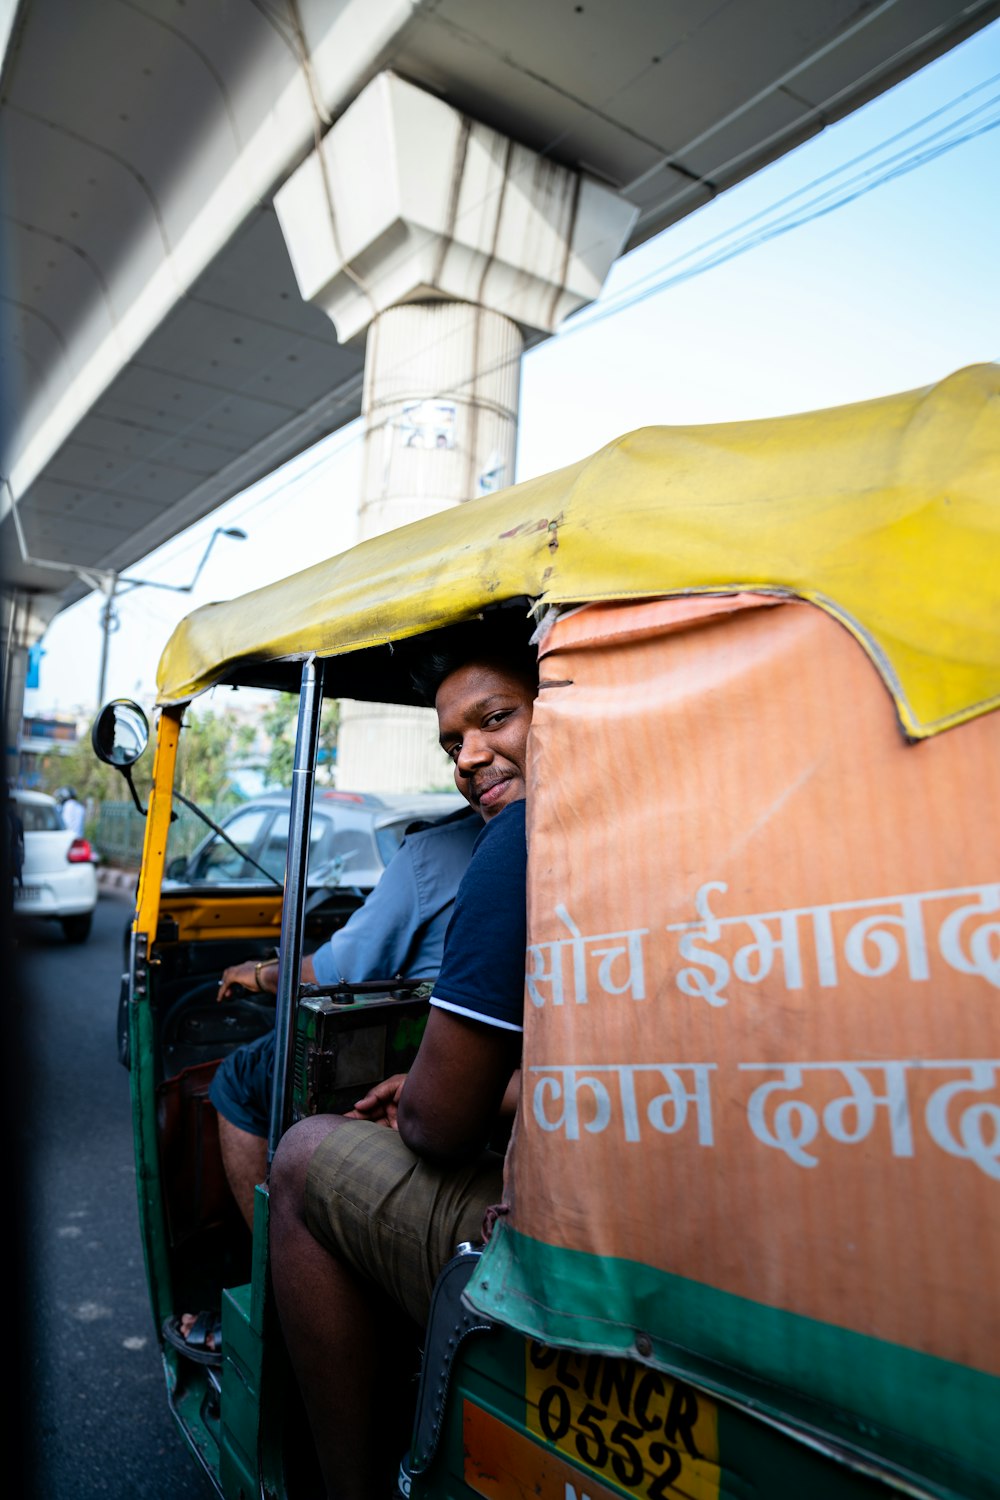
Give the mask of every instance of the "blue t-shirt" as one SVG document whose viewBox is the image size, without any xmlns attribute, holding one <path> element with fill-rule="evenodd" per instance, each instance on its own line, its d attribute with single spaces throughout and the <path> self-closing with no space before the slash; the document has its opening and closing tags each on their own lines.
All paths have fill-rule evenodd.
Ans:
<svg viewBox="0 0 1000 1500">
<path fill-rule="evenodd" d="M 472 859 L 460 885 L 445 938 L 444 955 L 431 1000 L 437 1006 L 507 1030 L 522 1031 L 526 948 L 526 845 L 525 804 L 523 800 L 506 806 L 486 823 L 475 843 Z"/>
<path fill-rule="evenodd" d="M 365 902 L 333 936 L 312 955 L 317 984 L 323 985 L 383 978 L 434 979 L 440 967 L 446 932 L 455 897 L 476 841 L 485 828 L 481 817 L 470 807 L 407 835 Z"/>
</svg>

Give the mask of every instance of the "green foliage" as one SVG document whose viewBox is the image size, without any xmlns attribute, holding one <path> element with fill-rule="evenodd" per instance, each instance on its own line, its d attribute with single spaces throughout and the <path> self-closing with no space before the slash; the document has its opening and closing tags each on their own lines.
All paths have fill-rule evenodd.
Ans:
<svg viewBox="0 0 1000 1500">
<path fill-rule="evenodd" d="M 175 787 L 183 794 L 206 809 L 218 809 L 229 800 L 236 801 L 229 768 L 250 750 L 256 737 L 254 727 L 240 721 L 231 713 L 198 713 L 190 709 L 185 714 L 180 739 Z M 100 808 L 105 804 L 123 804 L 132 801 L 123 775 L 97 758 L 88 735 L 64 754 L 54 753 L 41 762 L 41 789 L 53 794 L 59 786 L 70 785 L 92 812 L 87 825 L 87 833 L 93 838 L 100 821 Z M 143 807 L 147 804 L 152 774 L 154 748 L 153 744 L 132 770 L 134 784 Z"/>
<path fill-rule="evenodd" d="M 58 788 L 65 785 L 72 786 L 83 803 L 121 800 L 130 796 L 120 772 L 98 760 L 93 750 L 89 734 L 65 753 L 55 753 L 45 756 L 38 767 L 40 774 L 39 789 L 53 795 Z"/>
<path fill-rule="evenodd" d="M 189 708 L 185 713 L 180 738 L 175 786 L 181 793 L 201 806 L 217 805 L 232 791 L 230 771 L 231 764 L 245 754 L 254 743 L 255 733 L 252 726 L 241 722 L 230 712 L 197 714 Z"/>
<path fill-rule="evenodd" d="M 65 753 L 55 752 L 45 756 L 36 766 L 40 774 L 39 789 L 53 795 L 61 786 L 71 786 L 87 810 L 84 832 L 106 858 L 108 852 L 100 835 L 102 824 L 102 810 L 105 805 L 117 805 L 120 810 L 118 826 L 123 829 L 128 823 L 131 838 L 137 849 L 141 841 L 142 820 L 137 812 L 132 812 L 131 795 L 121 772 L 99 760 L 94 751 L 88 733 Z M 145 807 L 152 767 L 152 755 L 148 751 L 146 757 L 133 768 L 133 777 L 137 792 Z M 125 824 L 121 820 L 121 813 L 125 813 Z"/>
<path fill-rule="evenodd" d="M 329 700 L 324 703 L 320 725 L 317 779 L 321 782 L 332 785 L 334 780 L 340 717 L 340 700 Z"/>
<path fill-rule="evenodd" d="M 262 722 L 270 743 L 265 769 L 265 782 L 268 787 L 290 787 L 294 757 L 294 744 L 298 699 L 294 695 L 280 694 L 265 711 Z"/>
<path fill-rule="evenodd" d="M 298 710 L 298 695 L 281 693 L 264 713 L 263 726 L 271 741 L 265 771 L 268 786 L 287 787 L 291 786 Z M 317 777 L 319 782 L 332 783 L 339 726 L 340 705 L 336 699 L 324 703 L 321 717 Z"/>
<path fill-rule="evenodd" d="M 189 708 L 183 717 L 175 788 L 211 815 L 219 818 L 237 799 L 230 768 L 252 757 L 259 729 L 230 712 L 198 712 Z M 41 789 L 53 794 L 59 786 L 72 785 L 90 812 L 86 832 L 100 846 L 115 814 L 114 837 L 124 836 L 123 814 L 130 830 L 129 836 L 138 850 L 143 823 L 137 812 L 132 828 L 131 797 L 122 774 L 98 760 L 88 734 L 65 754 L 51 753 L 40 765 Z M 268 786 L 291 786 L 299 696 L 282 693 L 265 709 L 260 723 L 269 742 L 264 770 Z M 339 717 L 339 702 L 325 702 L 321 719 L 318 778 L 321 783 L 333 781 Z M 205 826 L 181 804 L 176 804 L 177 821 L 171 826 L 170 853 L 186 854 L 205 833 Z M 154 750 L 153 744 L 133 769 L 133 781 L 142 806 L 148 805 Z M 113 860 L 120 851 L 109 846 L 105 853 Z M 107 818 L 101 813 L 107 803 Z"/>
</svg>

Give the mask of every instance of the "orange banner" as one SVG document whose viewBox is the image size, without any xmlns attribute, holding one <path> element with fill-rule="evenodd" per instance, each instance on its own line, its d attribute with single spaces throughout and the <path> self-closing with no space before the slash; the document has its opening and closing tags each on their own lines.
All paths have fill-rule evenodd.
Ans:
<svg viewBox="0 0 1000 1500">
<path fill-rule="evenodd" d="M 587 607 L 560 620 L 543 643 L 529 801 L 529 938 L 524 1082 L 509 1184 L 513 1228 L 553 1245 L 639 1262 L 751 1299 L 1000 1374 L 1000 1030 L 1000 866 L 994 821 L 1000 790 L 1000 718 L 994 713 L 915 745 L 906 744 L 884 685 L 851 635 L 816 607 L 746 596 Z"/>
</svg>

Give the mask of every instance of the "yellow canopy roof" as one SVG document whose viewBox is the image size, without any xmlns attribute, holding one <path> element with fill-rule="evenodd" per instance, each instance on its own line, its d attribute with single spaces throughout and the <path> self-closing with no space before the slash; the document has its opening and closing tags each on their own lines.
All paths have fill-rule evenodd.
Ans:
<svg viewBox="0 0 1000 1500">
<path fill-rule="evenodd" d="M 831 612 L 858 638 L 893 694 L 904 729 L 918 739 L 984 712 L 1000 702 L 1000 367 L 984 365 L 962 369 L 934 386 L 869 402 L 777 419 L 720 425 L 639 429 L 570 467 L 402 527 L 236 600 L 200 607 L 179 624 L 160 659 L 158 702 L 184 701 L 219 682 L 275 681 L 268 664 L 382 646 L 457 621 L 500 601 L 526 597 L 540 606 L 607 599 L 760 589 L 802 597 Z"/>
</svg>

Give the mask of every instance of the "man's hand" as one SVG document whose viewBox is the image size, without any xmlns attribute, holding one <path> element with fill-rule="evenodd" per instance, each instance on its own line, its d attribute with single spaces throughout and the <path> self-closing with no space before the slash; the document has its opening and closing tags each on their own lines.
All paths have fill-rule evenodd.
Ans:
<svg viewBox="0 0 1000 1500">
<path fill-rule="evenodd" d="M 252 993 L 263 992 L 274 995 L 277 990 L 278 964 L 276 960 L 258 962 L 251 960 L 227 968 L 222 975 L 216 999 L 221 1001 L 231 998 L 234 989 L 241 987 Z"/>
<path fill-rule="evenodd" d="M 357 1102 L 352 1110 L 345 1112 L 345 1119 L 364 1119 L 384 1124 L 393 1129 L 398 1129 L 397 1118 L 399 1099 L 408 1074 L 403 1073 L 392 1076 L 376 1085 L 361 1099 Z"/>
<path fill-rule="evenodd" d="M 251 960 L 229 967 L 224 971 L 216 998 L 220 1001 L 230 998 L 235 987 L 242 987 L 253 993 L 265 993 L 276 996 L 279 977 L 279 960 L 275 959 L 257 961 Z M 317 982 L 312 956 L 307 956 L 302 959 L 300 970 L 300 982 L 304 984 Z"/>
</svg>

